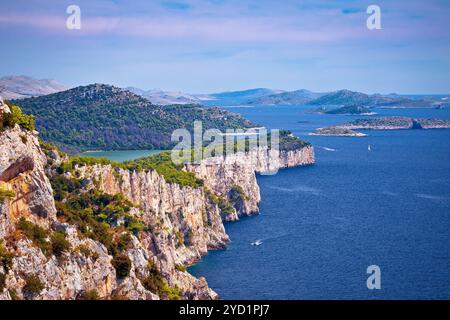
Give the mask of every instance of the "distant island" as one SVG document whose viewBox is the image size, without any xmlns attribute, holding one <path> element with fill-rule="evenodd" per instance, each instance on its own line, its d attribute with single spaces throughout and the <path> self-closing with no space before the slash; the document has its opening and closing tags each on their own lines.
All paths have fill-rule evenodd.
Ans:
<svg viewBox="0 0 450 320">
<path fill-rule="evenodd" d="M 360 133 L 343 127 L 335 126 L 329 126 L 331 127 L 319 128 L 314 132 L 308 134 L 314 136 L 340 136 L 357 137 L 361 137 L 366 136 L 366 134 Z"/>
<path fill-rule="evenodd" d="M 359 119 L 354 121 L 328 127 L 324 128 L 319 128 L 314 132 L 309 135 L 335 136 L 355 136 L 359 137 L 367 135 L 353 130 L 394 130 L 417 129 L 450 129 L 450 120 L 436 119 L 411 118 L 405 117 L 393 116 L 391 117 L 384 117 L 368 119 Z"/>
<path fill-rule="evenodd" d="M 244 90 L 194 94 L 177 91 L 167 91 L 159 89 L 143 89 L 129 86 L 121 89 L 129 91 L 145 99 L 155 105 L 165 106 L 172 105 L 191 105 L 195 104 L 207 106 L 243 106 L 270 105 L 274 106 L 289 105 L 295 106 L 304 105 L 339 108 L 344 107 L 389 108 L 408 108 L 423 107 L 441 109 L 450 107 L 450 96 L 400 95 L 395 93 L 383 94 L 369 94 L 345 89 L 328 92 L 316 92 L 304 89 L 290 91 L 266 88 L 256 88 Z M 9 100 L 41 96 L 64 91 L 70 89 L 55 80 L 45 79 L 40 80 L 25 76 L 10 75 L 0 78 L 0 96 Z"/>
<path fill-rule="evenodd" d="M 379 107 L 382 108 L 403 108 L 426 107 L 438 107 L 442 108 L 450 104 L 448 97 L 441 98 L 431 97 L 413 97 L 401 95 L 393 93 L 389 94 L 373 94 L 371 95 L 346 89 L 330 92 L 320 93 L 303 89 L 294 91 L 280 93 L 262 96 L 256 99 L 250 100 L 246 103 L 260 105 L 302 105 L 323 106 L 339 108 L 342 107 L 357 107 L 357 106 L 369 108 Z"/>
<path fill-rule="evenodd" d="M 312 111 L 316 113 L 326 114 L 347 115 L 373 115 L 377 114 L 370 109 L 366 107 L 362 106 L 344 106 L 346 107 L 335 108 L 330 110 L 324 107 L 320 107 Z"/>
<path fill-rule="evenodd" d="M 310 91 L 305 89 L 298 90 L 289 92 L 284 92 L 267 95 L 248 101 L 247 103 L 251 105 L 304 105 L 326 94 L 327 93 L 319 93 Z"/>
</svg>

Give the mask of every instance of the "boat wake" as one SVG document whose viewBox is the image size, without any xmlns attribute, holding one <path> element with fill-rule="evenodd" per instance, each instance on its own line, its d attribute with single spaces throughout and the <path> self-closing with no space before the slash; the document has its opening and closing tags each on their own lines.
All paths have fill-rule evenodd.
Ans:
<svg viewBox="0 0 450 320">
<path fill-rule="evenodd" d="M 447 197 L 434 195 L 426 194 L 416 194 L 417 197 L 425 199 L 436 200 L 449 200 L 449 198 Z"/>
<path fill-rule="evenodd" d="M 288 233 L 285 234 L 277 235 L 269 237 L 258 239 L 251 243 L 252 246 L 258 246 L 262 244 L 264 240 L 264 242 L 269 240 L 273 240 L 284 237 L 289 236 L 291 235 Z"/>
<path fill-rule="evenodd" d="M 320 147 L 319 145 L 320 148 L 326 151 L 335 152 L 336 150 L 337 149 L 326 147 Z"/>
<path fill-rule="evenodd" d="M 387 191 L 382 191 L 381 194 L 389 196 L 398 196 L 398 193 Z"/>
<path fill-rule="evenodd" d="M 317 196 L 321 195 L 321 190 L 313 188 L 306 186 L 298 186 L 294 188 L 289 188 L 274 186 L 269 186 L 269 188 L 283 192 L 290 192 L 288 193 L 300 192 L 309 193 L 313 195 Z"/>
</svg>

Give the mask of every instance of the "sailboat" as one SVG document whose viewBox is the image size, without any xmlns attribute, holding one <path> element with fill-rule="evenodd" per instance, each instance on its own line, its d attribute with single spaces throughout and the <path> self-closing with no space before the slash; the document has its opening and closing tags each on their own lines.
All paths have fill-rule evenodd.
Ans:
<svg viewBox="0 0 450 320">
<path fill-rule="evenodd" d="M 368 147 L 368 151 L 371 151 L 371 145 L 369 143 Z"/>
</svg>

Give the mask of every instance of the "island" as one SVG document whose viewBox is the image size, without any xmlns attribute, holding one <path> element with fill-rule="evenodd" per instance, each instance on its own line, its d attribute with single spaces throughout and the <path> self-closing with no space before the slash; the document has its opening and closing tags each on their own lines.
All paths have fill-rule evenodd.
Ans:
<svg viewBox="0 0 450 320">
<path fill-rule="evenodd" d="M 415 118 L 396 116 L 391 116 L 389 117 L 383 117 L 367 119 L 359 119 L 354 121 L 332 126 L 317 129 L 309 135 L 324 136 L 355 136 L 359 137 L 367 135 L 353 130 L 394 130 L 417 129 L 450 129 L 450 120 L 440 119 L 433 119 Z"/>
<path fill-rule="evenodd" d="M 337 108 L 329 109 L 328 108 L 322 106 L 312 111 L 315 113 L 325 114 L 344 115 L 375 115 L 376 113 L 372 111 L 371 110 L 370 108 L 363 106 L 354 105 L 352 106 L 345 106 Z"/>
<path fill-rule="evenodd" d="M 331 127 L 319 128 L 315 130 L 317 131 L 310 133 L 309 134 L 309 135 L 314 136 L 339 136 L 358 137 L 362 137 L 367 135 L 362 133 L 361 133 L 345 128 L 337 126 L 329 126 Z"/>
</svg>

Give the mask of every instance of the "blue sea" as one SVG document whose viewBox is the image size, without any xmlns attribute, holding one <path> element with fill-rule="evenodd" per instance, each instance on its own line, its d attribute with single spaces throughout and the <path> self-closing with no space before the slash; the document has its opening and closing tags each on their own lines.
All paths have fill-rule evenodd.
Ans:
<svg viewBox="0 0 450 320">
<path fill-rule="evenodd" d="M 260 215 L 225 224 L 232 241 L 226 250 L 210 252 L 201 262 L 188 269 L 194 276 L 205 276 L 209 284 L 223 299 L 450 299 L 450 130 L 420 130 L 366 131 L 370 135 L 362 138 L 348 137 L 315 137 L 306 135 L 316 128 L 364 117 L 354 116 L 311 114 L 305 106 L 260 106 L 252 108 L 226 108 L 269 128 L 280 128 L 292 130 L 294 134 L 314 144 L 316 152 L 316 165 L 282 170 L 273 176 L 258 176 L 261 192 Z M 422 109 L 377 109 L 378 116 L 389 115 L 450 119 L 450 110 Z M 381 290 L 369 290 L 366 285 L 369 265 L 378 265 L 381 271 Z M 259 239 L 263 243 L 257 247 L 250 244 Z"/>
<path fill-rule="evenodd" d="M 282 170 L 276 176 L 258 176 L 261 193 L 260 215 L 225 225 L 232 242 L 226 250 L 210 252 L 201 262 L 188 269 L 194 276 L 205 276 L 209 284 L 223 299 L 450 299 L 450 130 L 420 130 L 366 131 L 370 135 L 364 138 L 344 137 L 313 137 L 306 134 L 316 128 L 364 117 L 358 116 L 328 115 L 312 114 L 303 106 L 269 107 L 260 106 L 253 108 L 226 108 L 269 128 L 286 128 L 315 146 L 317 163 L 312 166 Z M 450 119 L 450 110 L 422 109 L 377 109 L 378 116 L 389 115 Z M 367 289 L 367 268 L 371 265 L 378 265 L 381 271 L 381 290 Z M 263 242 L 259 247 L 250 244 L 259 239 Z"/>
</svg>

